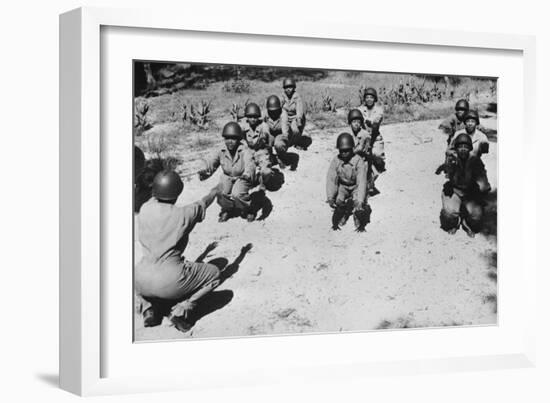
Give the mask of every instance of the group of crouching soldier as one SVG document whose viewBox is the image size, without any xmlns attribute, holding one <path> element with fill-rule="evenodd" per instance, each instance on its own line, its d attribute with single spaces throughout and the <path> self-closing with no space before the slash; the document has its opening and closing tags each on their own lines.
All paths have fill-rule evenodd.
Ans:
<svg viewBox="0 0 550 403">
<path fill-rule="evenodd" d="M 172 171 L 163 171 L 155 175 L 151 187 L 151 198 L 138 208 L 138 235 L 144 255 L 135 268 L 136 293 L 140 299 L 145 327 L 158 326 L 166 315 L 177 329 L 183 332 L 190 330 L 195 322 L 193 312 L 198 300 L 216 288 L 224 279 L 224 271 L 213 264 L 186 260 L 183 255 L 189 236 L 195 225 L 203 220 L 207 208 L 216 200 L 220 206 L 219 222 L 238 216 L 254 222 L 266 192 L 281 189 L 284 179 L 282 172 L 287 166 L 295 170 L 297 162 L 287 150 L 292 146 L 305 150 L 311 145 L 311 138 L 304 133 L 305 113 L 303 102 L 292 79 L 286 79 L 283 83 L 284 92 L 280 98 L 272 94 L 266 101 L 267 115 L 262 119 L 260 107 L 253 103 L 246 105 L 244 121 L 227 123 L 222 130 L 224 145 L 206 160 L 198 174 L 201 181 L 205 180 L 221 168 L 220 182 L 205 196 L 194 203 L 181 207 L 174 205 L 184 187 L 179 175 Z M 374 88 L 367 88 L 362 104 L 348 113 L 349 131 L 339 134 L 336 143 L 338 153 L 330 162 L 326 182 L 327 203 L 332 209 L 332 230 L 339 230 L 352 215 L 356 231 L 363 232 L 370 220 L 371 210 L 367 198 L 380 193 L 375 185 L 377 179 L 386 169 L 384 142 L 380 129 L 383 118 L 383 111 Z M 483 212 L 482 195 L 490 190 L 481 156 L 488 151 L 488 142 L 480 127 L 478 114 L 470 109 L 466 101 L 458 101 L 455 115 L 443 122 L 441 127 L 449 135 L 445 161 L 435 173 L 445 172 L 447 179 L 442 192 L 441 228 L 454 234 L 460 226 L 472 237 L 478 230 Z M 136 177 L 143 177 L 144 173 L 138 174 L 144 162 L 144 155 L 136 148 Z M 256 186 L 259 191 L 250 194 Z"/>
<path fill-rule="evenodd" d="M 447 180 L 443 186 L 442 195 L 442 208 L 440 214 L 440 222 L 441 228 L 451 234 L 455 234 L 460 226 L 471 237 L 481 230 L 483 219 L 483 211 L 486 196 L 491 189 L 484 164 L 481 159 L 482 155 L 489 152 L 489 141 L 486 133 L 491 131 L 481 125 L 477 111 L 471 110 L 466 100 L 459 100 L 455 107 L 455 114 L 443 121 L 440 127 L 448 136 L 447 143 L 448 147 L 445 156 L 445 162 L 436 170 L 436 174 L 446 173 Z"/>
<path fill-rule="evenodd" d="M 200 181 L 206 180 L 221 166 L 220 182 L 205 196 L 194 203 L 181 207 L 175 204 L 184 187 L 179 175 L 173 171 L 163 170 L 151 178 L 150 193 L 141 199 L 134 209 L 139 212 L 137 224 L 143 255 L 135 267 L 135 289 L 143 316 L 145 327 L 158 326 L 166 315 L 178 330 L 186 332 L 192 328 L 196 319 L 193 314 L 197 301 L 215 289 L 224 279 L 224 270 L 212 264 L 187 260 L 183 255 L 191 232 L 197 223 L 203 220 L 207 209 L 216 199 L 221 209 L 218 221 L 223 222 L 232 217 L 241 216 L 249 221 L 254 221 L 259 208 L 263 206 L 266 190 L 277 191 L 285 181 L 282 171 L 289 165 L 291 170 L 296 169 L 297 159 L 288 154 L 288 148 L 292 146 L 306 151 L 311 144 L 311 139 L 304 131 L 306 121 L 303 101 L 296 91 L 296 82 L 286 78 L 283 83 L 284 91 L 281 98 L 271 95 L 266 102 L 267 116 L 262 120 L 260 107 L 252 102 L 245 107 L 245 121 L 227 123 L 222 130 L 224 145 L 205 161 L 198 173 Z M 146 167 L 143 153 L 136 146 L 134 160 L 136 182 L 138 186 L 155 170 Z M 257 187 L 258 191 L 251 195 L 251 190 Z"/>
</svg>

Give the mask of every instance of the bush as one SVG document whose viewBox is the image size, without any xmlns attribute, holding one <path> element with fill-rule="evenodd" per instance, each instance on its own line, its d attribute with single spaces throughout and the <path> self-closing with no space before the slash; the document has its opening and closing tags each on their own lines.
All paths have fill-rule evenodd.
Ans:
<svg viewBox="0 0 550 403">
<path fill-rule="evenodd" d="M 251 85 L 249 81 L 244 79 L 238 78 L 240 79 L 237 79 L 231 80 L 225 83 L 222 88 L 225 92 L 242 93 L 249 93 L 251 88 Z"/>
</svg>

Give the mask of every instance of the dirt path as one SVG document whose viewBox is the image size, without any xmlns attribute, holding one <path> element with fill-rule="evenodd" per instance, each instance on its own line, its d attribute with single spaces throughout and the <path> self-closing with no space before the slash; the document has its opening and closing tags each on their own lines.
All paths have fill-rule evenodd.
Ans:
<svg viewBox="0 0 550 403">
<path fill-rule="evenodd" d="M 171 327 L 166 319 L 160 327 L 143 328 L 141 318 L 136 314 L 136 340 L 218 337 L 311 332 L 368 330 L 379 328 L 487 324 L 496 324 L 496 270 L 495 266 L 496 238 L 480 235 L 470 240 L 462 230 L 452 237 L 439 228 L 440 193 L 444 178 L 433 173 L 443 158 L 446 138 L 437 130 L 438 120 L 382 126 L 382 133 L 386 141 L 387 169 L 376 184 L 382 193 L 368 200 L 374 213 L 365 233 L 355 234 L 351 220 L 340 232 L 330 231 L 331 211 L 325 203 L 325 176 L 330 160 L 335 153 L 334 145 L 339 129 L 325 134 L 313 133 L 314 143 L 308 152 L 298 151 L 301 159 L 297 172 L 285 171 L 286 183 L 279 192 L 267 194 L 275 207 L 267 220 L 250 223 L 237 218 L 222 224 L 217 222 L 218 206 L 214 205 L 208 212 L 205 221 L 197 226 L 191 237 L 185 256 L 194 260 L 211 241 L 219 243 L 206 260 L 225 258 L 232 262 L 245 244 L 252 243 L 253 247 L 240 264 L 237 272 L 220 286 L 208 305 L 226 305 L 201 318 L 189 333 L 183 334 Z M 216 175 L 204 183 L 194 179 L 188 182 L 179 202 L 185 204 L 198 199 L 217 183 Z M 496 189 L 496 144 L 492 142 L 490 154 L 483 157 L 491 184 Z M 483 125 L 495 127 L 497 121 L 484 121 Z M 136 244 L 136 260 L 141 252 Z"/>
</svg>

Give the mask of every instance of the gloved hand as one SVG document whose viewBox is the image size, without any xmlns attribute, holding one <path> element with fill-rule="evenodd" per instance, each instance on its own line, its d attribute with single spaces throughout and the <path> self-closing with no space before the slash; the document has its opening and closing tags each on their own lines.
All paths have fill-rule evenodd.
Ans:
<svg viewBox="0 0 550 403">
<path fill-rule="evenodd" d="M 198 171 L 199 180 L 202 181 L 206 180 L 209 177 L 207 171 L 203 169 L 202 169 Z"/>
<path fill-rule="evenodd" d="M 332 209 L 335 209 L 337 206 L 336 201 L 334 200 L 327 200 L 327 202 Z"/>
<path fill-rule="evenodd" d="M 454 191 L 453 185 L 452 185 L 450 181 L 447 181 L 443 186 L 443 192 L 445 196 L 449 197 L 453 195 Z"/>
</svg>

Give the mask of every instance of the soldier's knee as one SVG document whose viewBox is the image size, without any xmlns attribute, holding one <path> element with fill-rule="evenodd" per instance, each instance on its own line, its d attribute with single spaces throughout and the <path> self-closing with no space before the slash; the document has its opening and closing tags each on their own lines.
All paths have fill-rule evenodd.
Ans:
<svg viewBox="0 0 550 403">
<path fill-rule="evenodd" d="M 443 209 L 442 209 L 440 213 L 440 225 L 442 229 L 447 230 L 457 227 L 459 222 L 459 216 L 457 213 Z"/>
<path fill-rule="evenodd" d="M 481 220 L 483 213 L 482 207 L 476 203 L 470 202 L 466 203 L 465 207 L 467 212 L 468 217 L 475 221 L 476 219 L 477 221 Z"/>
</svg>

